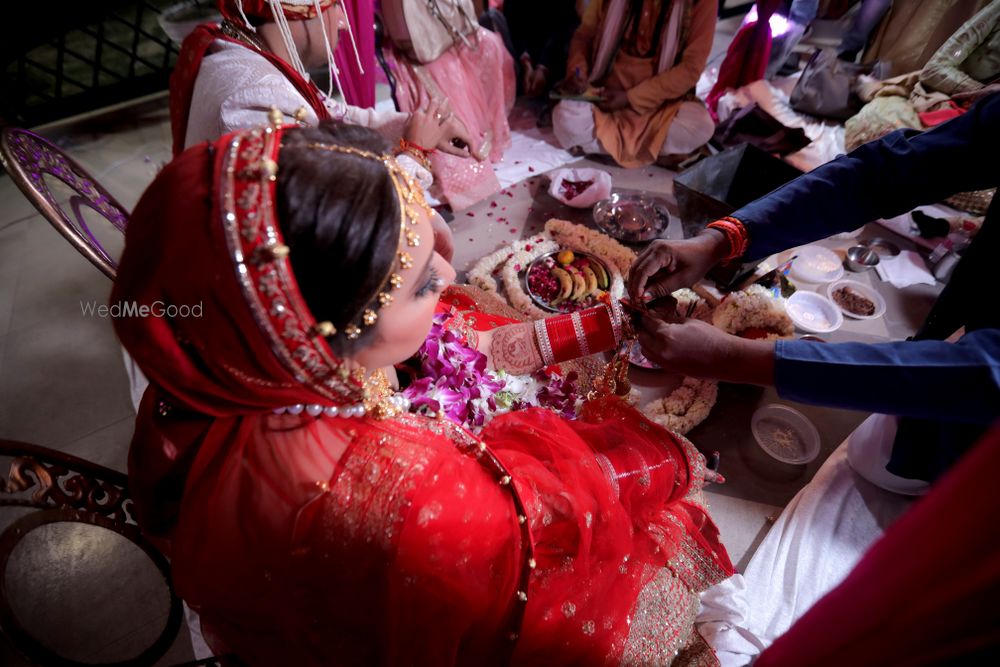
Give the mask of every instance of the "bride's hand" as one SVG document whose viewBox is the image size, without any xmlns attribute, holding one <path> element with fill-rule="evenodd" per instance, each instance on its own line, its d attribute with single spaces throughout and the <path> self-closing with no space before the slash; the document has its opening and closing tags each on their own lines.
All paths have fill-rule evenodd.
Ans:
<svg viewBox="0 0 1000 667">
<path fill-rule="evenodd" d="M 435 149 L 459 157 L 473 157 L 481 161 L 485 156 L 480 142 L 475 142 L 462 121 L 453 113 L 446 98 L 430 101 L 427 107 L 413 112 L 404 135 L 408 142 L 426 149 Z"/>
<path fill-rule="evenodd" d="M 512 375 L 518 375 L 531 373 L 543 367 L 544 363 L 535 338 L 534 323 L 530 321 L 522 323 L 509 324 L 490 330 L 480 332 L 477 349 L 486 356 L 488 367 L 497 370 L 503 370 Z"/>
<path fill-rule="evenodd" d="M 404 138 L 410 143 L 425 149 L 434 149 L 439 147 L 442 142 L 446 141 L 449 130 L 448 123 L 450 119 L 450 112 L 444 109 L 446 102 L 439 100 L 432 100 L 426 107 L 412 112 L 404 133 Z"/>
</svg>

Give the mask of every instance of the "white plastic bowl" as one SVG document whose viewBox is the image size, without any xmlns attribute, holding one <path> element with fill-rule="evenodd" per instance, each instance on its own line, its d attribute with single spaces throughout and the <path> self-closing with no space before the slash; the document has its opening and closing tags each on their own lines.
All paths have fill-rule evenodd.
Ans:
<svg viewBox="0 0 1000 667">
<path fill-rule="evenodd" d="M 832 282 L 827 288 L 827 294 L 832 302 L 841 310 L 843 314 L 849 317 L 862 320 L 879 318 L 886 312 L 886 303 L 882 296 L 872 287 L 866 284 L 856 281 L 847 279 Z M 876 311 L 871 315 L 862 315 L 853 313 L 836 302 L 834 298 L 834 293 L 844 287 L 849 287 L 873 302 Z"/>
<path fill-rule="evenodd" d="M 816 458 L 820 450 L 820 437 L 816 428 L 808 418 L 799 411 L 787 406 L 778 404 L 771 404 L 760 408 L 753 414 L 751 421 L 751 431 L 759 446 L 770 456 L 782 462 L 792 464 L 805 464 Z"/>
<path fill-rule="evenodd" d="M 842 260 L 835 252 L 824 247 L 815 245 L 808 245 L 800 248 L 795 252 L 797 258 L 793 261 L 790 271 L 792 278 L 811 283 L 823 283 L 837 280 L 843 277 L 844 271 Z"/>
<path fill-rule="evenodd" d="M 786 300 L 786 312 L 798 328 L 809 333 L 827 333 L 837 330 L 843 323 L 843 315 L 839 307 L 828 298 L 814 292 L 799 290 Z"/>
</svg>

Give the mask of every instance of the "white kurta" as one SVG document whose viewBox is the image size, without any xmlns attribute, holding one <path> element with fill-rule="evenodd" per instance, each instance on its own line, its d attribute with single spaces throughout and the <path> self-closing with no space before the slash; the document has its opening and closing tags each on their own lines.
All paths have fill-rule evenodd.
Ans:
<svg viewBox="0 0 1000 667">
<path fill-rule="evenodd" d="M 247 47 L 223 40 L 216 40 L 205 55 L 196 78 L 185 139 L 185 148 L 204 141 L 212 141 L 233 130 L 263 125 L 267 122 L 267 114 L 272 107 L 277 107 L 292 122 L 295 112 L 302 107 L 306 109 L 305 124 L 316 125 L 319 119 L 306 100 L 273 64 Z M 397 143 L 406 127 L 410 114 L 393 111 L 379 111 L 351 106 L 327 97 L 323 102 L 334 119 L 373 129 L 392 143 Z M 433 181 L 431 174 L 410 157 L 404 154 L 399 157 L 400 165 L 426 189 Z"/>
</svg>

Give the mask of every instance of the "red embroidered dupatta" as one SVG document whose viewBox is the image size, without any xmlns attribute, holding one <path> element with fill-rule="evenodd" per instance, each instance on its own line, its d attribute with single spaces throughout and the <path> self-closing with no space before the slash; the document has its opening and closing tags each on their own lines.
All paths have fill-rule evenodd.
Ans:
<svg viewBox="0 0 1000 667">
<path fill-rule="evenodd" d="M 445 422 L 406 414 L 387 419 L 274 414 L 272 409 L 301 402 L 344 406 L 365 397 L 320 337 L 307 335 L 315 322 L 302 301 L 287 259 L 260 259 L 259 247 L 282 238 L 274 216 L 274 184 L 261 168 L 265 159 L 277 160 L 281 129 L 242 131 L 186 151 L 159 174 L 133 213 L 112 302 L 203 304 L 201 318 L 119 318 L 115 331 L 152 382 L 138 414 L 129 471 L 140 524 L 171 559 L 176 590 L 201 615 L 208 639 L 217 650 L 234 652 L 249 665 L 363 665 L 616 664 L 629 658 L 664 663 L 690 643 L 698 592 L 733 571 L 700 498 L 705 463 L 689 442 L 666 432 L 615 399 L 591 403 L 575 423 L 538 409 L 497 417 L 479 438 Z"/>
</svg>

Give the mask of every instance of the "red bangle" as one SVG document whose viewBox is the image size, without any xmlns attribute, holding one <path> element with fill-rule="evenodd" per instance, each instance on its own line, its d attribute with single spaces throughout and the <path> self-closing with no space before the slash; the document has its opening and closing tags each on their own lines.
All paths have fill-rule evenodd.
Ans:
<svg viewBox="0 0 1000 667">
<path fill-rule="evenodd" d="M 708 224 L 706 228 L 711 229 L 715 229 L 724 234 L 730 246 L 730 251 L 723 259 L 723 261 L 728 261 L 741 256 L 745 253 L 749 244 L 749 235 L 745 226 L 741 221 L 735 218 L 728 216 Z"/>
<path fill-rule="evenodd" d="M 545 364 L 549 365 L 593 354 L 614 348 L 620 342 L 620 324 L 616 328 L 614 309 L 604 304 L 583 311 L 548 318 L 535 322 L 536 338 Z"/>
</svg>

